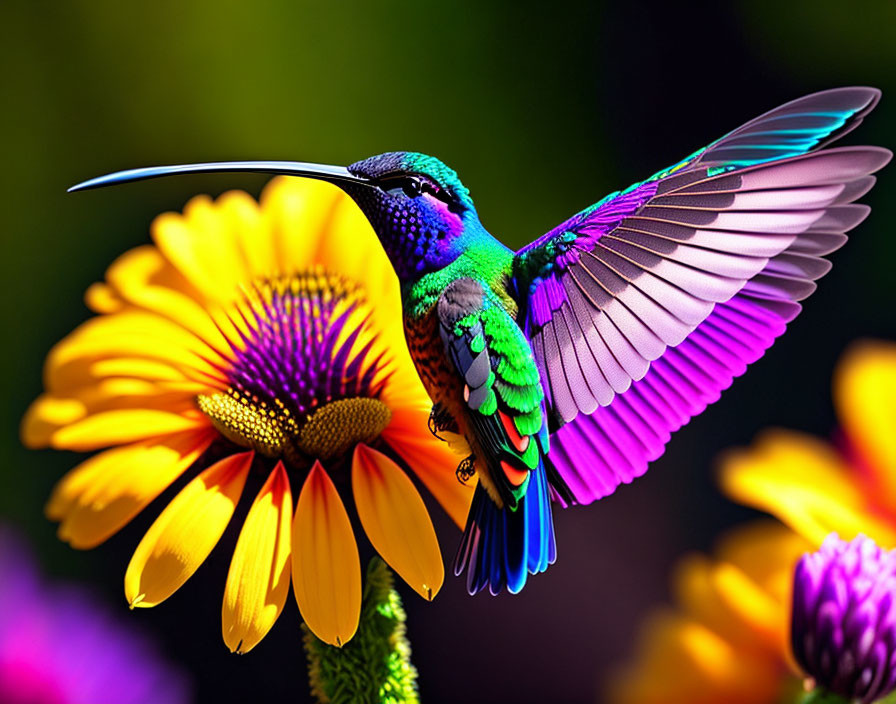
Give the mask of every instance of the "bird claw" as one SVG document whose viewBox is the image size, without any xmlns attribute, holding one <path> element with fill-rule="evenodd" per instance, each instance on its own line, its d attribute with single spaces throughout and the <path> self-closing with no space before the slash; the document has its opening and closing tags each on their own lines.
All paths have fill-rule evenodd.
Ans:
<svg viewBox="0 0 896 704">
<path fill-rule="evenodd" d="M 475 455 L 471 455 L 461 461 L 456 470 L 456 477 L 460 483 L 466 485 L 469 480 L 475 475 Z"/>
<path fill-rule="evenodd" d="M 440 432 L 457 432 L 457 425 L 450 413 L 441 404 L 437 404 L 432 407 L 428 422 L 428 428 L 432 435 L 443 442 L 447 439 L 441 436 Z"/>
<path fill-rule="evenodd" d="M 435 411 L 434 407 L 429 416 L 428 421 L 428 428 L 431 434 L 436 438 L 443 441 L 445 440 L 439 434 L 439 430 L 436 419 L 435 415 Z"/>
</svg>

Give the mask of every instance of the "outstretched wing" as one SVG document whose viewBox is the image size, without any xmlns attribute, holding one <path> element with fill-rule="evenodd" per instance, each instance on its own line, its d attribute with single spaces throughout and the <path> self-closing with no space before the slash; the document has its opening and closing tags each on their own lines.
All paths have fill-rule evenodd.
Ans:
<svg viewBox="0 0 896 704">
<path fill-rule="evenodd" d="M 660 455 L 671 433 L 697 414 L 767 349 L 800 310 L 799 300 L 808 296 L 830 265 L 823 257 L 843 244 L 846 232 L 866 217 L 869 208 L 852 203 L 874 185 L 873 173 L 890 159 L 889 151 L 873 147 L 845 147 L 812 152 L 854 128 L 878 101 L 879 92 L 869 88 L 842 88 L 801 98 L 759 117 L 670 168 L 583 211 L 517 253 L 516 274 L 528 332 L 558 430 L 552 438 L 550 461 L 568 486 L 564 500 L 584 504 L 612 492 L 617 485 L 643 473 L 649 461 Z"/>
</svg>

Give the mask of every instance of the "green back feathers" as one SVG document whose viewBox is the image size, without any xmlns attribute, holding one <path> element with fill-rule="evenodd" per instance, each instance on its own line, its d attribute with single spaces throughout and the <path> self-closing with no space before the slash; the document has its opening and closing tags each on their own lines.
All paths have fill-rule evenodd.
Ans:
<svg viewBox="0 0 896 704">
<path fill-rule="evenodd" d="M 464 381 L 467 416 L 479 442 L 487 451 L 492 475 L 502 482 L 503 493 L 512 509 L 525 493 L 528 481 L 520 483 L 518 470 L 533 470 L 538 466 L 544 417 L 544 395 L 538 370 L 524 334 L 490 288 L 471 278 L 462 278 L 451 283 L 438 301 L 440 331 L 448 357 Z"/>
<path fill-rule="evenodd" d="M 541 406 L 544 397 L 537 368 L 526 340 L 516 322 L 495 302 L 488 301 L 479 315 L 469 317 L 460 323 L 470 325 L 477 321 L 481 323 L 490 357 L 498 362 L 492 373 L 494 393 L 511 412 L 519 432 L 523 435 L 533 435 L 539 431 L 542 423 Z"/>
</svg>

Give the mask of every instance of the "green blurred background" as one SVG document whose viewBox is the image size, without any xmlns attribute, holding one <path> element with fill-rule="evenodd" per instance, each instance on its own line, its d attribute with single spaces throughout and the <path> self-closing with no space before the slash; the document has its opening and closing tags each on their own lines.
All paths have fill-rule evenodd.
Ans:
<svg viewBox="0 0 896 704">
<path fill-rule="evenodd" d="M 434 153 L 456 168 L 474 194 L 484 225 L 511 245 L 521 245 L 611 190 L 646 176 L 766 109 L 807 92 L 856 82 L 884 89 L 882 105 L 849 140 L 894 146 L 890 128 L 896 118 L 896 2 L 868 2 L 618 3 L 184 2 L 128 3 L 87 0 L 67 3 L 4 2 L 0 8 L 4 108 L 0 114 L 3 162 L 2 324 L 1 518 L 26 530 L 53 575 L 90 582 L 115 610 L 127 612 L 120 585 L 127 559 L 152 516 L 141 516 L 129 529 L 91 553 L 76 553 L 57 541 L 41 507 L 54 481 L 79 458 L 61 453 L 23 451 L 16 428 L 26 405 L 40 390 L 41 361 L 51 345 L 87 316 L 81 294 L 123 250 L 147 241 L 148 222 L 159 212 L 180 208 L 192 194 L 241 187 L 256 195 L 264 180 L 240 175 L 171 179 L 69 196 L 64 188 L 87 177 L 122 168 L 172 162 L 258 158 L 296 159 L 344 164 L 383 150 L 408 149 Z M 780 424 L 826 434 L 835 424 L 828 383 L 835 359 L 849 341 L 861 336 L 896 337 L 893 280 L 896 177 L 890 168 L 866 200 L 874 208 L 789 333 L 722 401 L 682 431 L 647 476 L 597 505 L 558 516 L 559 563 L 516 598 L 468 598 L 458 580 L 450 579 L 433 605 L 404 592 L 424 701 L 594 701 L 607 668 L 629 651 L 640 613 L 665 596 L 667 569 L 684 550 L 707 548 L 719 530 L 750 515 L 719 497 L 712 480 L 713 457 L 727 445 L 744 444 L 764 425 Z M 220 602 L 229 555 L 223 545 L 194 579 L 161 608 L 125 616 L 158 633 L 169 655 L 194 673 L 199 701 L 304 701 L 308 698 L 295 607 L 290 604 L 271 636 L 247 657 L 229 656 L 220 639 Z M 457 533 L 439 516 L 445 554 L 451 554 Z"/>
</svg>

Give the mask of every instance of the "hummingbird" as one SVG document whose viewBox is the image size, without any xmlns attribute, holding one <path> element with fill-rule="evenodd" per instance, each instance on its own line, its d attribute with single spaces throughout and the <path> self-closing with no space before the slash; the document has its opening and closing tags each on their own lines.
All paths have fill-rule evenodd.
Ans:
<svg viewBox="0 0 896 704">
<path fill-rule="evenodd" d="M 551 505 L 589 505 L 642 474 L 663 451 L 672 434 L 707 407 L 780 336 L 831 265 L 826 258 L 868 214 L 869 207 L 854 203 L 876 182 L 873 174 L 892 158 L 889 150 L 871 146 L 826 147 L 859 125 L 880 99 L 880 91 L 865 87 L 844 87 L 802 97 L 761 115 L 649 178 L 610 194 L 516 251 L 499 242 L 481 223 L 473 199 L 454 171 L 436 158 L 415 152 L 388 152 L 343 167 L 288 161 L 243 161 L 138 168 L 91 179 L 68 190 L 80 190 L 173 174 L 204 172 L 261 172 L 321 179 L 337 185 L 353 199 L 372 225 L 400 281 L 406 343 L 433 404 L 429 429 L 464 452 L 456 473 L 461 481 L 479 478 L 453 568 L 457 576 L 465 572 L 467 591 L 520 592 L 530 574 L 542 572 L 557 559 Z"/>
</svg>

